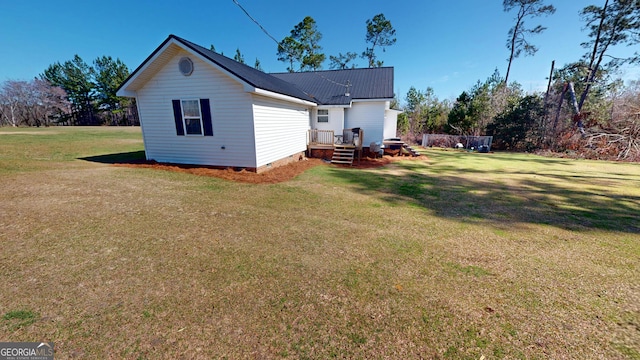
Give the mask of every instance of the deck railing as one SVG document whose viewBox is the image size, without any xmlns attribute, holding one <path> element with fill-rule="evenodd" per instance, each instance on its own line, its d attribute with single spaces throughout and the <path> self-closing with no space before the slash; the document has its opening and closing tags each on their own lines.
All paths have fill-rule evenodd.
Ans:
<svg viewBox="0 0 640 360">
<path fill-rule="evenodd" d="M 312 129 L 308 130 L 308 145 L 310 146 L 331 147 L 335 145 L 349 145 L 354 146 L 359 149 L 362 149 L 363 134 L 363 130 L 359 128 L 353 129 L 343 129 L 340 135 L 336 136 L 333 130 L 324 130 Z"/>
<path fill-rule="evenodd" d="M 308 133 L 309 135 L 309 142 L 308 140 L 309 145 L 333 145 L 335 140 L 334 135 L 334 130 L 326 130 L 310 129 Z"/>
</svg>

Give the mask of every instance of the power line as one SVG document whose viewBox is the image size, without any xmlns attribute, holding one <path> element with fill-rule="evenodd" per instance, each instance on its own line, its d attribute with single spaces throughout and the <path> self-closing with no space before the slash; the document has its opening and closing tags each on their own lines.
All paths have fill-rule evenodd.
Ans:
<svg viewBox="0 0 640 360">
<path fill-rule="evenodd" d="M 278 45 L 278 48 L 281 48 L 287 51 L 282 45 L 282 44 L 273 37 L 256 19 L 252 17 L 246 9 L 236 0 L 232 0 L 246 15 L 251 20 L 271 39 Z M 347 84 L 338 83 L 321 75 L 316 71 L 313 71 L 313 73 L 319 76 L 327 81 L 337 85 L 342 86 L 346 88 L 346 93 L 349 93 L 349 89 L 351 85 L 350 81 L 347 81 Z M 289 54 L 290 56 L 293 54 Z"/>
<path fill-rule="evenodd" d="M 282 46 L 279 41 L 276 40 L 259 22 L 251 16 L 247 10 L 236 0 L 231 0 L 255 23 L 270 39 L 271 39 L 277 44 L 279 48 L 282 47 Z"/>
<path fill-rule="evenodd" d="M 342 86 L 347 88 L 347 93 L 351 84 L 349 80 L 347 80 L 347 84 L 343 84 L 332 80 L 322 75 L 317 71 L 313 71 L 313 73 L 327 81 L 336 85 Z"/>
</svg>

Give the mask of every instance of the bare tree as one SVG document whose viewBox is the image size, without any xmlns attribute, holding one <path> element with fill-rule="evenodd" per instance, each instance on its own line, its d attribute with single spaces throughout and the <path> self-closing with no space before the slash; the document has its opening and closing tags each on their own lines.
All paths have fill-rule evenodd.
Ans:
<svg viewBox="0 0 640 360">
<path fill-rule="evenodd" d="M 602 121 L 595 124 L 592 128 L 587 140 L 587 146 L 594 151 L 601 157 L 612 157 L 618 160 L 640 161 L 640 82 L 634 81 L 622 91 L 612 96 L 612 105 L 611 118 L 606 121 Z"/>
<path fill-rule="evenodd" d="M 14 126 L 26 125 L 29 126 L 48 126 L 52 122 L 63 118 L 70 113 L 70 104 L 66 99 L 67 95 L 65 91 L 59 87 L 53 86 L 45 80 L 36 79 L 31 81 L 24 81 L 10 80 L 3 83 L 0 89 L 0 118 L 2 123 Z"/>
<path fill-rule="evenodd" d="M 34 90 L 34 94 L 38 100 L 37 106 L 33 107 L 38 110 L 34 119 L 42 119 L 43 125 L 48 126 L 53 122 L 57 123 L 65 120 L 71 114 L 71 105 L 67 98 L 67 94 L 65 90 L 59 87 L 51 85 L 49 82 L 39 79 L 34 79 L 32 82 L 32 86 Z"/>
<path fill-rule="evenodd" d="M 23 98 L 22 93 L 22 82 L 13 80 L 9 80 L 4 82 L 0 91 L 0 118 L 2 119 L 2 123 L 10 125 L 14 127 L 18 126 L 22 123 L 22 118 L 19 113 L 20 103 L 20 99 Z"/>
</svg>

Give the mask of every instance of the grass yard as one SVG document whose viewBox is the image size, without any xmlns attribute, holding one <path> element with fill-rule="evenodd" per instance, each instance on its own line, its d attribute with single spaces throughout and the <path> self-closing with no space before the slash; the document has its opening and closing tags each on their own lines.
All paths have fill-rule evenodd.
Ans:
<svg viewBox="0 0 640 360">
<path fill-rule="evenodd" d="M 426 149 L 429 160 L 398 162 L 376 169 L 360 170 L 321 165 L 285 183 L 255 185 L 162 170 L 120 167 L 83 159 L 110 154 L 112 159 L 144 158 L 139 128 L 76 128 L 0 129 L 0 341 L 54 341 L 57 358 L 134 359 L 344 358 L 511 359 L 640 359 L 640 165 L 544 158 L 525 154 L 480 154 Z"/>
</svg>

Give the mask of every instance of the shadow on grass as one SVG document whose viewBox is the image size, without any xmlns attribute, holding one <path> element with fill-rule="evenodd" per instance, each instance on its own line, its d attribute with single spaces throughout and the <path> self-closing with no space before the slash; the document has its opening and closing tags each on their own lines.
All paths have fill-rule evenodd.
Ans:
<svg viewBox="0 0 640 360">
<path fill-rule="evenodd" d="M 93 156 L 78 158 L 82 160 L 104 164 L 140 164 L 146 162 L 145 151 L 141 150 L 142 151 L 138 151 L 119 153 L 109 154 Z"/>
<path fill-rule="evenodd" d="M 438 216 L 456 219 L 466 222 L 491 222 L 500 227 L 509 227 L 524 223 L 545 224 L 571 230 L 600 229 L 640 234 L 640 196 L 615 191 L 617 183 L 636 188 L 640 187 L 640 177 L 629 173 L 619 177 L 604 173 L 585 174 L 559 173 L 551 171 L 535 171 L 524 168 L 503 170 L 475 168 L 458 175 L 462 170 L 458 167 L 447 165 L 448 156 L 438 157 L 438 163 L 433 165 L 423 162 L 411 162 L 395 163 L 392 171 L 372 171 L 368 172 L 332 169 L 332 175 L 351 184 L 360 192 L 375 196 L 393 204 L 407 203 L 416 205 L 432 211 Z M 545 159 L 534 159 L 539 162 L 545 164 Z M 549 163 L 562 164 L 554 159 Z"/>
</svg>

